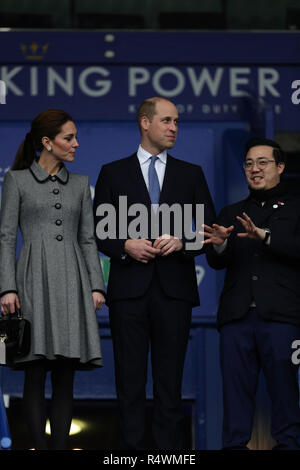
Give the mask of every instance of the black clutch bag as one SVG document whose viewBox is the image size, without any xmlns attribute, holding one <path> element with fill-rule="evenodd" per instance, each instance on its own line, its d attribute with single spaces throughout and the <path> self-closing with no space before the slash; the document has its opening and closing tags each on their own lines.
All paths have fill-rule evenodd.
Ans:
<svg viewBox="0 0 300 470">
<path fill-rule="evenodd" d="M 21 311 L 19 309 L 16 314 L 12 314 L 2 315 L 0 318 L 0 364 L 5 365 L 13 365 L 16 359 L 26 356 L 30 350 L 30 322 L 22 317 Z"/>
</svg>

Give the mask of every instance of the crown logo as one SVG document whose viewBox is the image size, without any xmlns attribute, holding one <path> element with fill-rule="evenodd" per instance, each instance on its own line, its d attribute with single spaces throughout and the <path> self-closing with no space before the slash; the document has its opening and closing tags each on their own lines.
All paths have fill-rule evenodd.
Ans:
<svg viewBox="0 0 300 470">
<path fill-rule="evenodd" d="M 43 44 L 43 45 L 33 41 L 30 45 L 20 43 L 20 47 L 24 56 L 27 60 L 39 60 L 43 59 L 48 49 L 49 43 Z"/>
</svg>

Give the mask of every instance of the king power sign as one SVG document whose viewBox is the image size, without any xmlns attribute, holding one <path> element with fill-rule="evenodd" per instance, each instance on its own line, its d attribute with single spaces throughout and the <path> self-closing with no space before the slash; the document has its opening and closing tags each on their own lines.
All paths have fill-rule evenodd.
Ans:
<svg viewBox="0 0 300 470">
<path fill-rule="evenodd" d="M 272 108 L 277 119 L 284 126 L 293 127 L 293 119 L 299 119 L 299 112 L 300 80 L 300 67 L 289 67 L 205 66 L 163 66 L 91 65 L 87 66 L 73 65 L 29 65 L 0 65 L 0 78 L 5 95 L 0 102 L 7 105 L 1 108 L 1 119 L 11 118 L 30 119 L 42 109 L 53 107 L 66 108 L 77 119 L 108 120 L 131 119 L 135 117 L 138 104 L 147 97 L 159 95 L 171 99 L 177 106 L 182 118 L 189 120 L 247 120 L 251 112 L 261 113 L 267 107 Z"/>
<path fill-rule="evenodd" d="M 270 67 L 258 67 L 255 71 L 248 67 L 186 67 L 182 68 L 169 66 L 156 68 L 138 66 L 122 68 L 110 68 L 99 66 L 92 66 L 84 68 L 70 66 L 66 67 L 17 66 L 15 67 L 1 66 L 1 80 L 6 83 L 7 91 L 16 96 L 22 96 L 26 95 L 35 96 L 41 95 L 48 96 L 55 96 L 60 91 L 69 96 L 73 96 L 80 92 L 88 97 L 99 98 L 116 92 L 119 86 L 125 84 L 120 80 L 115 79 L 116 71 L 126 76 L 126 91 L 128 97 L 135 97 L 146 87 L 151 87 L 154 93 L 170 98 L 174 98 L 189 92 L 196 98 L 207 94 L 214 98 L 219 97 L 221 92 L 225 92 L 230 98 L 238 98 L 249 95 L 249 86 L 256 84 L 257 94 L 261 97 L 268 96 L 274 98 L 280 97 L 279 85 L 280 77 L 279 71 Z"/>
</svg>

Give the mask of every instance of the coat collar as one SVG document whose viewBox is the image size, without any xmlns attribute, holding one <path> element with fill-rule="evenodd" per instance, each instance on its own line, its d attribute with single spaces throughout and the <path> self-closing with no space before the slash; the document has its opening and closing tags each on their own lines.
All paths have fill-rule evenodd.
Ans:
<svg viewBox="0 0 300 470">
<path fill-rule="evenodd" d="M 273 216 L 277 216 L 281 211 L 285 211 L 289 204 L 291 200 L 290 195 L 283 195 L 279 197 L 276 196 L 268 201 L 262 206 L 260 202 L 256 201 L 249 196 L 243 201 L 242 212 L 245 211 L 248 215 L 253 221 L 256 226 L 261 228 L 267 225 L 269 219 Z"/>
<path fill-rule="evenodd" d="M 34 177 L 39 183 L 43 183 L 47 181 L 47 180 L 51 180 L 52 176 L 38 164 L 37 160 L 34 160 L 30 168 L 30 170 Z M 60 183 L 65 184 L 68 182 L 69 177 L 69 173 L 64 164 L 62 164 L 62 166 L 58 173 L 55 175 L 55 179 L 59 181 Z"/>
<path fill-rule="evenodd" d="M 147 151 L 140 145 L 137 152 L 137 156 L 140 164 L 141 165 L 150 159 L 153 155 L 151 154 Z M 161 161 L 162 163 L 166 164 L 167 160 L 167 152 L 165 149 L 164 151 L 156 155 Z"/>
</svg>

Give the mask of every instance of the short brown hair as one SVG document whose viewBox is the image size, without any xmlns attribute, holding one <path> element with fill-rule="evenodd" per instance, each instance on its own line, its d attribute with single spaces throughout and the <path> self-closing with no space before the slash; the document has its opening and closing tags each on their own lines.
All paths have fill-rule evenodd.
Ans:
<svg viewBox="0 0 300 470">
<path fill-rule="evenodd" d="M 143 116 L 146 116 L 149 120 L 151 123 L 156 112 L 156 103 L 160 101 L 166 101 L 171 102 L 171 101 L 165 98 L 157 96 L 158 97 L 154 97 L 146 99 L 141 103 L 138 109 L 137 114 L 137 120 L 140 131 L 141 131 L 141 127 L 140 123 Z"/>
</svg>

